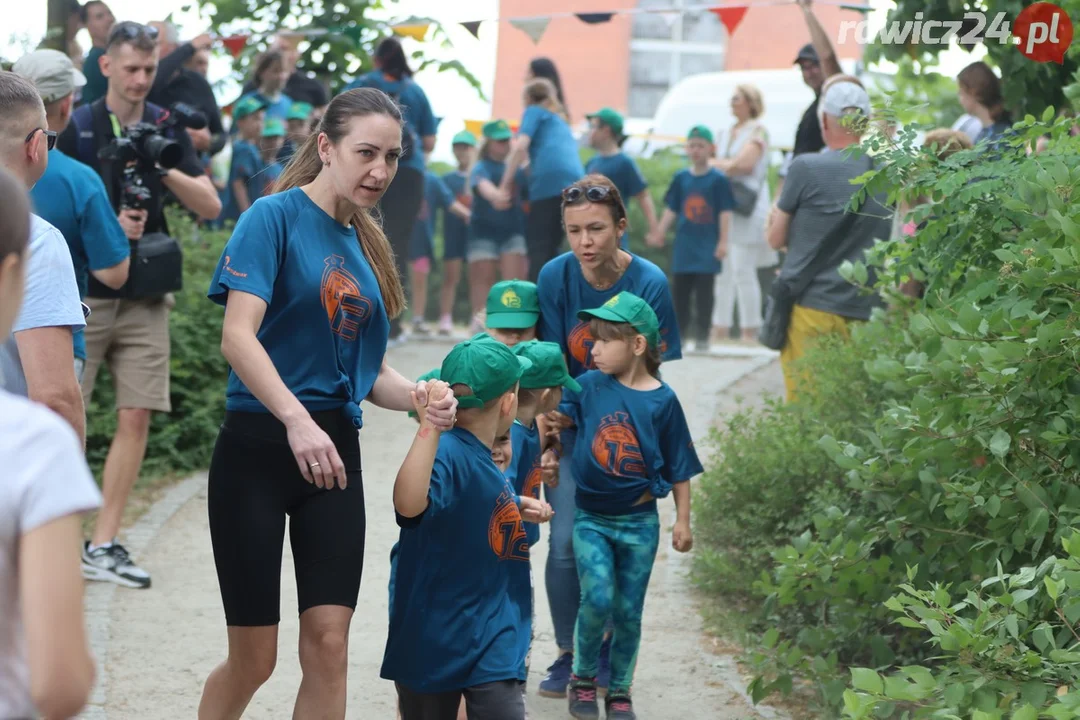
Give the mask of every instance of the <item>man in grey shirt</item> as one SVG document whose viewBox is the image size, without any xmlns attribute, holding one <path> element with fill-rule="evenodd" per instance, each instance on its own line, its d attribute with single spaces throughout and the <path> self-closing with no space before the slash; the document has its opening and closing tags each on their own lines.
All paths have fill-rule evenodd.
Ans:
<svg viewBox="0 0 1080 720">
<path fill-rule="evenodd" d="M 859 186 L 850 182 L 871 168 L 871 159 L 864 155 L 853 156 L 845 149 L 858 144 L 868 126 L 871 110 L 869 97 L 857 79 L 839 74 L 826 81 L 817 110 L 826 147 L 822 153 L 800 155 L 793 161 L 766 233 L 771 248 L 788 251 L 779 277 L 797 287 L 806 287 L 797 298 L 781 359 L 789 401 L 793 398 L 800 379 L 790 365 L 804 353 L 808 340 L 816 334 L 837 332 L 846 334 L 849 322 L 868 319 L 879 298 L 844 280 L 838 270 L 845 261 L 860 262 L 876 239 L 888 239 L 893 211 L 887 207 L 885 193 L 867 199 L 854 214 L 845 210 Z M 820 254 L 824 254 L 816 272 L 811 266 Z M 814 277 L 806 276 L 809 269 Z"/>
</svg>

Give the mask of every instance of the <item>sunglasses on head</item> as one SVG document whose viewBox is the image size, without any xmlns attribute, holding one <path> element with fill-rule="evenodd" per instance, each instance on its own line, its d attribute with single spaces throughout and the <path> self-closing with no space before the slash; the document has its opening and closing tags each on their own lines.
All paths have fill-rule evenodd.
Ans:
<svg viewBox="0 0 1080 720">
<path fill-rule="evenodd" d="M 590 202 L 603 202 L 610 194 L 610 188 L 603 186 L 586 186 L 584 187 L 575 185 L 568 188 L 563 191 L 563 199 L 568 203 L 575 203 L 581 200 L 583 197 Z"/>
<path fill-rule="evenodd" d="M 110 33 L 109 40 L 110 45 L 119 42 L 130 41 L 145 36 L 153 40 L 157 40 L 159 32 L 156 27 L 145 25 L 131 21 L 123 21 L 114 25 Z"/>
<path fill-rule="evenodd" d="M 57 137 L 57 132 L 41 128 L 35 128 L 25 138 L 24 143 L 29 143 L 39 131 L 40 132 L 44 133 L 47 139 L 47 149 L 52 150 L 55 145 Z"/>
</svg>

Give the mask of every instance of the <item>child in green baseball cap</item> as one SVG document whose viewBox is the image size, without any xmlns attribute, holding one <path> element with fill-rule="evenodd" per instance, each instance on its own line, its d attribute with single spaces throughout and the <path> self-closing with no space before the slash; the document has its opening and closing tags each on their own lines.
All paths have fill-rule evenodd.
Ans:
<svg viewBox="0 0 1080 720">
<path fill-rule="evenodd" d="M 440 309 L 438 333 L 444 337 L 452 333 L 452 311 L 466 256 L 469 221 L 449 212 L 443 213 L 442 283 L 440 293 Z M 472 194 L 468 187 L 469 176 L 475 162 L 477 139 L 470 131 L 463 130 L 452 137 L 452 150 L 458 167 L 441 176 L 441 181 L 461 206 L 472 211 Z"/>
<path fill-rule="evenodd" d="M 574 553 L 580 580 L 581 602 L 576 620 L 572 675 L 569 690 L 569 713 L 574 717 L 598 717 L 597 682 L 601 646 L 609 617 L 614 623 L 610 653 L 610 677 L 605 703 L 608 718 L 634 718 L 630 690 L 640 643 L 641 617 L 660 535 L 657 500 L 673 493 L 677 512 L 672 541 L 675 551 L 686 552 L 692 547 L 689 480 L 702 472 L 682 407 L 672 388 L 659 379 L 660 333 L 657 315 L 643 298 L 622 291 L 597 308 L 580 311 L 579 318 L 589 321 L 593 341 L 592 356 L 597 368 L 579 376 L 580 392 L 567 391 L 559 409 L 577 428 L 577 440 L 570 461 L 577 487 L 574 532 Z"/>
<path fill-rule="evenodd" d="M 674 223 L 676 228 L 671 267 L 673 276 L 672 293 L 679 331 L 683 337 L 696 339 L 699 352 L 708 349 L 715 297 L 716 278 L 728 253 L 730 225 L 735 204 L 731 183 L 723 173 L 710 165 L 715 149 L 712 132 L 706 126 L 698 125 L 689 131 L 685 150 L 692 166 L 674 175 L 665 197 L 665 209 L 655 233 L 648 241 L 653 247 L 664 247 L 666 233 Z"/>
<path fill-rule="evenodd" d="M 266 104 L 250 94 L 238 100 L 234 105 L 232 114 L 237 134 L 233 140 L 226 200 L 222 216 L 224 220 L 235 220 L 250 207 L 252 203 L 264 194 L 265 182 L 260 176 L 261 172 L 265 167 L 260 148 L 262 140 Z"/>
<path fill-rule="evenodd" d="M 595 113 L 586 116 L 590 123 L 589 144 L 597 152 L 585 166 L 586 173 L 606 176 L 616 187 L 624 203 L 629 206 L 631 198 L 637 200 L 648 225 L 647 233 L 653 234 L 657 227 L 657 218 L 654 203 L 644 176 L 633 159 L 620 149 L 625 140 L 623 116 L 614 109 L 605 107 Z M 629 232 L 624 232 L 620 241 L 623 249 L 629 251 Z"/>
<path fill-rule="evenodd" d="M 490 337 L 477 337 L 456 345 L 442 362 L 438 381 L 429 381 L 428 402 L 436 401 L 452 390 L 459 406 L 455 428 L 442 433 L 428 421 L 425 404 L 413 399 L 422 423 L 395 480 L 394 502 L 401 530 L 396 558 L 395 583 L 388 635 L 381 676 L 396 683 L 403 718 L 423 717 L 422 709 L 448 693 L 463 694 L 469 713 L 474 714 L 473 701 L 481 699 L 503 719 L 525 720 L 521 684 L 525 679 L 532 616 L 528 544 L 522 518 L 541 523 L 551 518 L 550 506 L 517 495 L 490 456 L 495 438 L 509 430 L 517 413 L 519 382 L 532 363 Z"/>
<path fill-rule="evenodd" d="M 488 292 L 483 318 L 487 333 L 497 340 L 511 347 L 535 339 L 540 310 L 536 283 L 520 280 L 506 280 L 494 284 Z"/>
</svg>

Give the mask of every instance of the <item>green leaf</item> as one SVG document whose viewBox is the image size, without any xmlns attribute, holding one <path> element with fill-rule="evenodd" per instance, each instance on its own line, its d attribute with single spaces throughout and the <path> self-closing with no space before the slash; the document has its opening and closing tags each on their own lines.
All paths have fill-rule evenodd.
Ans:
<svg viewBox="0 0 1080 720">
<path fill-rule="evenodd" d="M 1038 720 L 1038 713 L 1032 705 L 1026 704 L 1011 715 L 1011 720 Z"/>
<path fill-rule="evenodd" d="M 996 518 L 1001 508 L 1001 500 L 996 494 L 988 499 L 984 506 L 984 509 L 991 518 Z"/>
<path fill-rule="evenodd" d="M 1055 600 L 1059 597 L 1061 590 L 1060 584 L 1050 576 L 1048 575 L 1044 577 L 1044 584 L 1051 599 Z"/>
<path fill-rule="evenodd" d="M 884 685 L 882 679 L 875 670 L 864 668 L 851 668 L 852 684 L 855 689 L 877 695 L 883 695 Z"/>
<path fill-rule="evenodd" d="M 994 433 L 990 441 L 989 446 L 990 451 L 998 458 L 1002 458 L 1008 453 L 1011 443 L 1011 437 L 1003 429 L 999 428 Z"/>
<path fill-rule="evenodd" d="M 1018 621 L 1016 614 L 1010 614 L 1004 619 L 1004 624 L 1009 634 L 1015 639 L 1019 639 Z"/>
<path fill-rule="evenodd" d="M 762 646 L 771 650 L 776 644 L 779 638 L 779 632 L 777 628 L 771 628 L 765 632 L 762 638 Z"/>
<path fill-rule="evenodd" d="M 950 708 L 959 708 L 964 701 L 966 694 L 966 690 L 964 685 L 960 683 L 951 683 L 946 688 L 944 694 L 944 700 Z"/>
</svg>

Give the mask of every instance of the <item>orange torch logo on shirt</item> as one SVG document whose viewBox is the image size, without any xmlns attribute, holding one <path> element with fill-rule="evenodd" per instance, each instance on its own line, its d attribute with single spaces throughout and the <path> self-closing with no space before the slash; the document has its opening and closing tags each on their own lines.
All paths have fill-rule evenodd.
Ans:
<svg viewBox="0 0 1080 720">
<path fill-rule="evenodd" d="M 507 488 L 500 494 L 494 511 L 489 522 L 488 536 L 490 545 L 493 551 L 500 560 L 516 560 L 529 561 L 529 546 L 519 510 L 514 497 Z"/>
<path fill-rule="evenodd" d="M 358 281 L 344 266 L 344 257 L 336 255 L 332 255 L 324 259 L 325 267 L 321 281 L 321 296 L 322 304 L 327 313 L 332 332 L 347 340 L 355 340 L 361 326 L 371 317 L 374 303 L 368 298 L 363 296 Z"/>
</svg>

